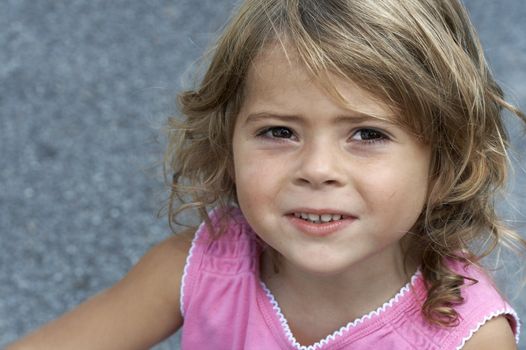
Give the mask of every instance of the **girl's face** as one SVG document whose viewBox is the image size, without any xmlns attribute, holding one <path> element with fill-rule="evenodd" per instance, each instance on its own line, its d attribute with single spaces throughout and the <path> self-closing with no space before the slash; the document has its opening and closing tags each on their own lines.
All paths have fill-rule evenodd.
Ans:
<svg viewBox="0 0 526 350">
<path fill-rule="evenodd" d="M 236 121 L 233 139 L 233 153 L 237 196 L 240 207 L 250 225 L 261 238 L 283 256 L 283 263 L 310 273 L 333 274 L 347 271 L 354 265 L 375 266 L 400 257 L 400 240 L 414 224 L 422 210 L 426 199 L 431 151 L 408 132 L 393 123 L 394 117 L 386 106 L 352 83 L 333 76 L 332 82 L 347 101 L 349 108 L 344 108 L 324 91 L 301 66 L 290 63 L 280 47 L 267 50 L 255 60 L 247 77 L 246 98 Z"/>
</svg>

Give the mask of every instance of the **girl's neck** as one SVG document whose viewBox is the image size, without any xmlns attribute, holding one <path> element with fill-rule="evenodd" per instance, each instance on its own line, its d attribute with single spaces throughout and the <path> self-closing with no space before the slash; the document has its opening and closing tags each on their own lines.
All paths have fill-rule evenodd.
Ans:
<svg viewBox="0 0 526 350">
<path fill-rule="evenodd" d="M 341 326 L 376 309 L 395 295 L 411 278 L 418 266 L 412 259 L 407 260 L 405 272 L 403 266 L 403 257 L 400 250 L 396 249 L 391 253 L 375 259 L 374 265 L 369 259 L 355 264 L 345 271 L 328 275 L 319 275 L 304 271 L 280 259 L 278 254 L 269 250 L 264 251 L 261 257 L 260 267 L 261 279 L 267 286 L 271 290 L 287 317 L 287 309 L 292 313 L 302 305 L 308 305 L 310 310 L 317 309 L 317 314 L 326 312 L 329 314 L 340 313 L 340 318 L 345 320 Z"/>
</svg>

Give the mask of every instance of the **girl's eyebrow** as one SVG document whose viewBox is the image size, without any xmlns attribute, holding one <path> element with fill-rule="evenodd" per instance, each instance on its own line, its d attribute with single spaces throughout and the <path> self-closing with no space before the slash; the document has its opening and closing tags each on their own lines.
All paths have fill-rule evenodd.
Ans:
<svg viewBox="0 0 526 350">
<path fill-rule="evenodd" d="M 254 122 L 263 121 L 269 119 L 276 119 L 291 122 L 300 122 L 302 118 L 300 116 L 294 115 L 285 115 L 268 112 L 259 112 L 257 113 L 253 113 L 249 114 L 245 120 L 245 124 L 256 123 Z"/>
<path fill-rule="evenodd" d="M 362 112 L 354 111 L 349 111 L 349 114 L 335 116 L 337 117 L 333 120 L 336 124 L 353 123 L 355 124 L 360 123 L 374 121 L 378 121 L 390 124 L 395 124 L 395 117 L 390 115 L 375 115 L 367 114 Z M 279 114 L 271 112 L 260 112 L 256 113 L 252 113 L 247 116 L 244 123 L 247 124 L 254 123 L 260 121 L 264 121 L 270 119 L 274 119 L 281 120 L 285 122 L 293 122 L 302 123 L 304 119 L 300 116 L 296 115 L 287 115 Z"/>
</svg>

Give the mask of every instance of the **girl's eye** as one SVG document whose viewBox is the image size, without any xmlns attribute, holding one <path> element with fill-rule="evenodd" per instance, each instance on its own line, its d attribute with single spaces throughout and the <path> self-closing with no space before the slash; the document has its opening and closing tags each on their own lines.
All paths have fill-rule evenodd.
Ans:
<svg viewBox="0 0 526 350">
<path fill-rule="evenodd" d="M 269 127 L 258 133 L 258 136 L 262 136 L 270 138 L 289 139 L 293 137 L 294 136 L 294 132 L 290 129 L 286 127 L 276 126 L 278 127 Z"/>
<path fill-rule="evenodd" d="M 377 130 L 373 129 L 364 128 L 358 130 L 353 134 L 351 138 L 352 140 L 364 143 L 371 143 L 380 142 L 388 140 L 388 137 L 383 133 Z"/>
</svg>

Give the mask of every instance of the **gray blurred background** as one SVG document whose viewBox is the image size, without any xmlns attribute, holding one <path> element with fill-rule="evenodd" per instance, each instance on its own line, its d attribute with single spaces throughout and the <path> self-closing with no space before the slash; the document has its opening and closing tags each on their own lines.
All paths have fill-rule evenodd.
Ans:
<svg viewBox="0 0 526 350">
<path fill-rule="evenodd" d="M 193 81 L 189 78 L 196 61 L 216 36 L 235 4 L 233 0 L 155 0 L 151 1 L 99 0 L 2 0 L 0 4 L 0 161 L 0 348 L 32 329 L 52 319 L 120 279 L 147 249 L 170 234 L 165 218 L 157 219 L 157 213 L 166 198 L 160 167 L 164 141 L 160 131 L 167 116 L 176 113 L 175 94 Z M 477 28 L 494 72 L 512 102 L 526 110 L 526 2 L 522 0 L 465 0 Z M 513 194 L 502 206 L 503 212 L 524 237 L 526 178 L 524 154 L 526 140 L 517 124 L 510 123 L 517 162 L 514 180 L 509 184 Z M 526 320 L 526 289 L 520 295 L 509 294 L 521 317 Z M 178 347 L 173 337 L 155 349 L 172 349 Z M 516 279 L 510 275 L 500 282 L 502 287 L 517 285 Z M 526 350 L 526 336 L 523 331 L 520 349 Z"/>
</svg>

